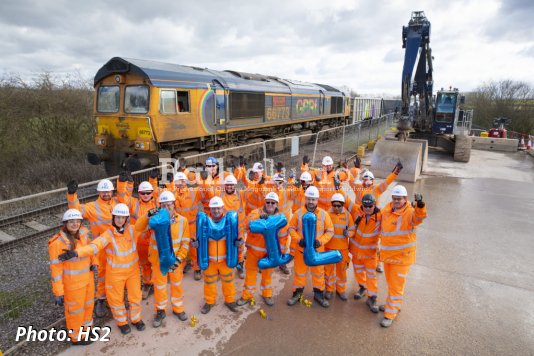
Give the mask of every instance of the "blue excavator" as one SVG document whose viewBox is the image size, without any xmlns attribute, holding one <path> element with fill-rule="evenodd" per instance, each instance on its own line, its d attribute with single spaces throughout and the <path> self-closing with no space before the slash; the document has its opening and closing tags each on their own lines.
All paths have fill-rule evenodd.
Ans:
<svg viewBox="0 0 534 356">
<path fill-rule="evenodd" d="M 426 139 L 429 145 L 441 147 L 454 153 L 454 160 L 468 162 L 470 155 L 470 141 L 468 137 L 471 126 L 472 110 L 465 110 L 461 107 L 465 101 L 465 97 L 461 95 L 457 88 L 441 89 L 433 96 L 433 58 L 430 43 L 431 24 L 422 11 L 413 11 L 408 26 L 403 26 L 402 33 L 402 46 L 405 50 L 404 63 L 402 74 L 402 107 L 397 118 L 398 139 L 405 142 L 409 137 L 416 139 Z"/>
</svg>

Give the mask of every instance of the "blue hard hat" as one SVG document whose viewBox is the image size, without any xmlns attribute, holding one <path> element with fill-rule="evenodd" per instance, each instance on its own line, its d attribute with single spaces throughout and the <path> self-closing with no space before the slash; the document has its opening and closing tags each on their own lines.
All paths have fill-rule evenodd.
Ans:
<svg viewBox="0 0 534 356">
<path fill-rule="evenodd" d="M 218 163 L 216 158 L 212 157 L 208 157 L 205 164 L 208 165 L 216 165 Z"/>
</svg>

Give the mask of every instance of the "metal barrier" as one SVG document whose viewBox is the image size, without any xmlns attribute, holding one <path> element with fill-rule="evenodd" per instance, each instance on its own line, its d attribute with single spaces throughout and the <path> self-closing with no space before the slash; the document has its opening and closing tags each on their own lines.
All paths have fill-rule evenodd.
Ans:
<svg viewBox="0 0 534 356">
<path fill-rule="evenodd" d="M 48 250 L 48 241 L 60 228 L 62 215 L 67 210 L 66 189 L 64 188 L 0 202 L 0 260 L 2 264 L 0 271 L 0 350 L 7 350 L 15 345 L 16 326 L 31 325 L 36 329 L 44 329 L 62 320 L 64 312 L 62 308 L 53 305 L 54 298 L 51 291 Z M 336 161 L 354 156 L 358 146 L 376 138 L 393 124 L 393 114 L 388 114 L 372 120 L 365 120 L 348 126 L 329 129 L 314 133 L 268 140 L 232 148 L 189 156 L 184 158 L 187 167 L 199 171 L 209 156 L 217 157 L 226 171 L 238 162 L 238 156 L 244 156 L 248 161 L 248 169 L 255 162 L 263 162 L 268 175 L 274 174 L 274 167 L 277 162 L 282 162 L 286 171 L 286 175 L 299 173 L 303 155 L 308 155 L 310 159 L 310 166 L 320 166 L 323 155 L 330 155 Z M 78 195 L 82 202 L 96 199 L 96 186 L 99 181 L 79 184 Z M 136 184 L 149 179 L 150 172 L 155 168 L 149 168 L 133 173 Z M 166 182 L 167 174 L 175 169 L 166 161 L 159 166 L 162 182 Z M 118 176 L 107 178 L 115 182 Z"/>
</svg>

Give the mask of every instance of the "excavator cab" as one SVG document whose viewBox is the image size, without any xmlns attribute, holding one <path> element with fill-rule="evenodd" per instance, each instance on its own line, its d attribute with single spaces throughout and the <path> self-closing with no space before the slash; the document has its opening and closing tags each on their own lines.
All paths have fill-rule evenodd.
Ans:
<svg viewBox="0 0 534 356">
<path fill-rule="evenodd" d="M 460 99 L 458 88 L 453 90 L 447 90 L 449 91 L 442 90 L 438 91 L 436 96 L 432 127 L 432 133 L 453 134 L 454 128 L 457 124 L 458 120 L 461 119 L 459 107 Z"/>
</svg>

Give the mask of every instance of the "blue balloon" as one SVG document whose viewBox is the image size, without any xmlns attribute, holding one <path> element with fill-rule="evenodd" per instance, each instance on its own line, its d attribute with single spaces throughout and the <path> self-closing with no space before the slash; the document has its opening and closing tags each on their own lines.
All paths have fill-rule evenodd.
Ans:
<svg viewBox="0 0 534 356">
<path fill-rule="evenodd" d="M 208 243 L 210 238 L 217 241 L 226 238 L 226 243 L 227 251 L 226 262 L 228 267 L 233 268 L 238 264 L 238 247 L 235 246 L 235 242 L 238 238 L 239 227 L 238 216 L 237 212 L 233 211 L 229 211 L 219 222 L 214 222 L 208 215 L 203 212 L 198 212 L 196 220 L 197 227 L 196 234 L 196 238 L 199 243 L 197 257 L 199 268 L 202 270 L 207 270 L 209 263 L 209 258 Z"/>
<path fill-rule="evenodd" d="M 307 266 L 316 266 L 328 264 L 334 264 L 339 262 L 342 260 L 342 256 L 339 251 L 335 250 L 324 252 L 317 252 L 313 245 L 316 238 L 316 215 L 312 213 L 308 212 L 302 217 L 303 238 L 305 239 L 306 245 L 304 249 L 304 261 Z"/>
<path fill-rule="evenodd" d="M 158 250 L 160 270 L 163 275 L 166 275 L 169 270 L 177 261 L 173 247 L 170 229 L 170 215 L 167 209 L 159 209 L 156 215 L 152 216 L 149 221 L 149 225 L 154 232 Z"/>
<path fill-rule="evenodd" d="M 249 224 L 250 231 L 256 233 L 262 234 L 264 238 L 267 251 L 267 256 L 258 261 L 258 265 L 259 269 L 273 268 L 287 263 L 291 261 L 292 256 L 288 254 L 282 254 L 278 237 L 279 231 L 282 228 L 287 225 L 287 219 L 283 214 L 271 215 L 266 219 L 260 219 L 252 221 Z"/>
</svg>

